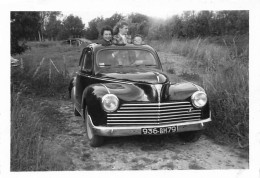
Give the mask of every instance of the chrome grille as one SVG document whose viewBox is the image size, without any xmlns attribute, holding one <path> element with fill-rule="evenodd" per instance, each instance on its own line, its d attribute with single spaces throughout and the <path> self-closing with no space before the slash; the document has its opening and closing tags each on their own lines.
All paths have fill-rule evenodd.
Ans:
<svg viewBox="0 0 260 178">
<path fill-rule="evenodd" d="M 108 126 L 117 125 L 155 125 L 164 124 L 177 123 L 191 121 L 196 121 L 200 120 L 201 116 L 201 110 L 193 108 L 190 102 L 173 102 L 169 103 L 140 103 L 122 104 L 120 108 L 116 112 L 112 113 L 108 113 L 107 122 Z"/>
</svg>

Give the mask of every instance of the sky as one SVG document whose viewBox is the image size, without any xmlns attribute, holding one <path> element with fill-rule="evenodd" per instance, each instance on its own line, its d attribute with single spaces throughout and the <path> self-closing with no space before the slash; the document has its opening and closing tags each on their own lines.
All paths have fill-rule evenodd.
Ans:
<svg viewBox="0 0 260 178">
<path fill-rule="evenodd" d="M 119 11 L 107 11 L 97 12 L 79 11 L 62 11 L 63 17 L 64 18 L 70 15 L 71 14 L 75 16 L 77 16 L 81 18 L 86 27 L 88 26 L 88 22 L 97 17 L 101 17 L 106 18 L 110 17 L 117 12 L 125 16 L 130 14 L 133 13 L 137 13 L 136 11 L 123 11 L 125 12 Z M 153 17 L 155 17 L 165 19 L 172 16 L 172 15 L 179 14 L 180 14 L 184 11 L 171 11 L 173 12 L 165 13 L 147 13 L 143 12 L 142 14 L 147 15 Z M 138 11 L 138 13 L 142 13 L 139 11 Z"/>
<path fill-rule="evenodd" d="M 117 12 L 125 16 L 130 14 L 133 13 L 139 13 L 153 17 L 165 19 L 172 16 L 177 14 L 181 14 L 183 11 L 184 10 L 170 9 L 166 9 L 163 11 L 155 10 L 146 8 L 140 9 L 133 7 L 128 9 L 120 10 L 120 8 L 106 9 L 106 7 L 102 6 L 99 8 L 94 10 L 76 11 L 62 11 L 64 18 L 69 15 L 72 14 L 72 15 L 80 17 L 85 25 L 86 26 L 88 26 L 88 22 L 97 17 L 101 17 L 106 18 L 110 17 Z"/>
<path fill-rule="evenodd" d="M 88 22 L 93 19 L 97 17 L 103 16 L 105 18 L 110 17 L 117 12 L 123 14 L 121 15 L 126 15 L 131 13 L 136 12 L 153 17 L 161 18 L 165 19 L 172 16 L 176 14 L 180 14 L 186 10 L 221 10 L 226 9 L 230 10 L 234 9 L 239 10 L 239 9 L 243 10 L 247 9 L 250 5 L 250 3 L 245 3 L 246 0 L 217 0 L 219 1 L 213 0 L 153 0 L 94 0 L 90 1 L 88 0 L 77 0 L 78 4 L 83 4 L 83 6 L 78 6 L 74 9 L 74 5 L 70 6 L 64 6 L 62 12 L 66 16 L 72 14 L 81 18 L 86 27 L 88 26 Z"/>
</svg>

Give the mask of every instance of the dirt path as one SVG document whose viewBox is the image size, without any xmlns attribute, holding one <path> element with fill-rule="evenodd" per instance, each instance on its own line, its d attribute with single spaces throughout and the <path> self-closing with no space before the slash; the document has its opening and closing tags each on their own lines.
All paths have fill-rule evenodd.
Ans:
<svg viewBox="0 0 260 178">
<path fill-rule="evenodd" d="M 61 150 L 65 153 L 62 159 L 63 163 L 71 164 L 71 170 L 160 170 L 167 169 L 171 170 L 176 169 L 182 170 L 191 169 L 248 169 L 248 160 L 242 157 L 241 158 L 241 151 L 216 144 L 211 140 L 205 136 L 202 136 L 200 140 L 194 143 L 184 143 L 178 139 L 177 135 L 167 136 L 138 136 L 126 137 L 108 138 L 103 146 L 98 148 L 94 148 L 90 147 L 87 140 L 82 118 L 74 116 L 73 113 L 72 103 L 69 101 L 57 101 L 61 105 L 58 109 L 65 122 L 65 132 L 58 134 L 49 144 Z M 60 160 L 59 156 L 56 155 L 56 159 Z"/>
<path fill-rule="evenodd" d="M 181 170 L 192 169 L 249 169 L 248 160 L 240 150 L 230 148 L 226 146 L 216 144 L 210 139 L 203 135 L 200 140 L 194 143 L 185 143 L 179 140 L 177 135 L 165 136 L 137 136 L 127 137 L 107 138 L 104 146 L 97 148 L 90 147 L 87 140 L 82 118 L 74 116 L 73 112 L 72 103 L 69 101 L 54 101 L 59 106 L 58 110 L 65 121 L 65 131 L 56 135 L 49 145 L 55 146 L 58 149 L 63 150 L 62 159 L 63 162 L 71 165 L 71 170 L 150 170 L 177 169 Z M 174 74 L 180 74 L 183 72 L 183 68 L 186 64 L 183 57 L 175 58 L 174 62 L 171 54 L 159 53 L 162 63 L 174 63 Z M 60 160 L 59 155 L 56 159 Z M 188 67 L 184 70 L 188 71 Z"/>
</svg>

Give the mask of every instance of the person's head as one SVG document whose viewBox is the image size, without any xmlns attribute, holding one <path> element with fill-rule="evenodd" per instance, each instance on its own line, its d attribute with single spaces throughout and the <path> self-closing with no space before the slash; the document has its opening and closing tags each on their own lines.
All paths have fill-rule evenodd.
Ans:
<svg viewBox="0 0 260 178">
<path fill-rule="evenodd" d="M 112 39 L 112 35 L 113 31 L 111 27 L 107 26 L 105 27 L 103 27 L 101 31 L 101 34 L 102 38 L 106 41 L 110 41 Z"/>
<path fill-rule="evenodd" d="M 138 34 L 139 35 L 135 35 L 133 41 L 133 42 L 135 45 L 139 45 L 143 44 L 143 37 L 142 36 Z"/>
<path fill-rule="evenodd" d="M 121 21 L 117 23 L 115 27 L 115 33 L 116 31 L 115 35 L 116 34 L 120 33 L 122 35 L 126 35 L 128 32 L 128 23 L 124 21 Z"/>
</svg>

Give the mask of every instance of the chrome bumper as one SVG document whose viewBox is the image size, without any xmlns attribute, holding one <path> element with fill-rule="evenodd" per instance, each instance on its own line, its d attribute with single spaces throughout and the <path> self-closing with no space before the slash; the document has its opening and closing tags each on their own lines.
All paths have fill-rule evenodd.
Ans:
<svg viewBox="0 0 260 178">
<path fill-rule="evenodd" d="M 159 128 L 172 126 L 176 126 L 178 127 L 177 132 L 181 132 L 190 131 L 201 130 L 205 128 L 204 123 L 212 121 L 211 120 L 211 118 L 209 118 L 202 120 L 198 121 L 184 122 L 185 123 L 171 124 L 158 125 L 146 126 L 134 126 L 118 127 L 112 126 L 114 127 L 102 126 L 94 126 L 91 119 L 90 120 L 90 127 L 92 128 L 93 132 L 95 135 L 104 136 L 124 136 L 141 135 L 141 129 L 144 128 Z"/>
</svg>

